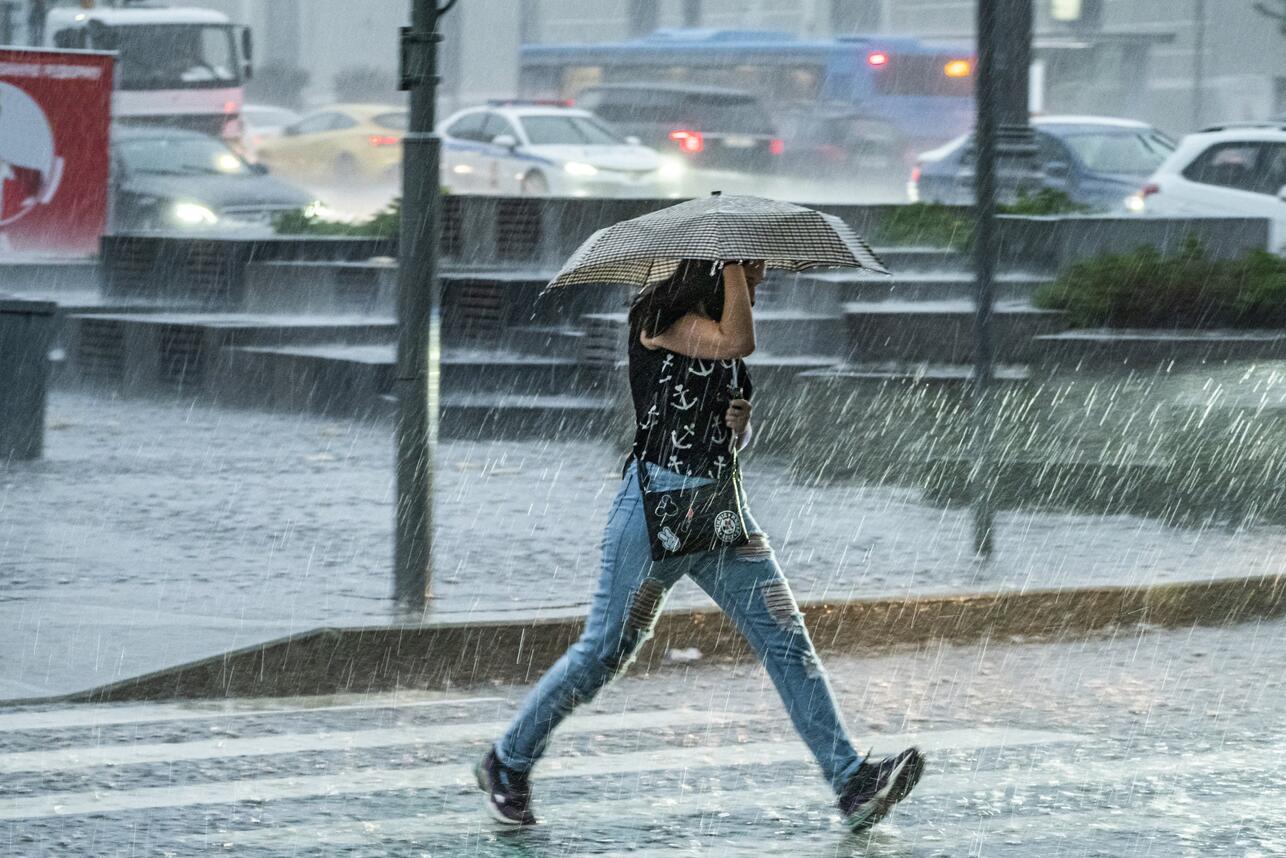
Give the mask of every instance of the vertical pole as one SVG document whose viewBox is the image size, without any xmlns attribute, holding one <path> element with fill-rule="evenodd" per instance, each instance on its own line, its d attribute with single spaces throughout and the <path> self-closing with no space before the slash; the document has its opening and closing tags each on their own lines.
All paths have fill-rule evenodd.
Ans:
<svg viewBox="0 0 1286 858">
<path fill-rule="evenodd" d="M 702 0 L 682 0 L 682 25 L 686 28 L 699 28 L 702 24 Z"/>
<path fill-rule="evenodd" d="M 994 302 L 994 274 L 996 250 L 994 223 L 996 196 L 996 145 L 997 115 L 996 46 L 997 0 L 977 0 L 977 67 L 975 83 L 976 116 L 975 139 L 975 206 L 974 261 L 976 291 L 973 327 L 974 365 L 971 386 L 971 420 L 970 433 L 972 452 L 969 477 L 973 516 L 973 537 L 975 554 L 985 557 L 990 556 L 993 549 L 994 510 L 992 504 L 990 448 L 990 390 L 993 372 L 992 322 Z"/>
<path fill-rule="evenodd" d="M 520 0 L 520 20 L 519 24 L 520 44 L 533 44 L 542 41 L 541 15 L 540 0 Z"/>
<path fill-rule="evenodd" d="M 1194 44 L 1193 67 L 1192 131 L 1197 131 L 1203 127 L 1205 74 L 1204 67 L 1206 31 L 1206 7 L 1205 0 L 1194 0 Z"/>
<path fill-rule="evenodd" d="M 438 249 L 439 175 L 439 142 L 434 132 L 438 19 L 454 2 L 439 10 L 435 0 L 412 0 L 411 26 L 402 30 L 401 88 L 410 92 L 409 128 L 403 143 L 403 189 L 398 259 L 398 346 L 395 384 L 398 408 L 396 427 L 396 485 L 394 575 L 394 597 L 407 607 L 422 608 L 429 597 L 431 568 L 433 457 L 437 434 L 439 346 L 439 287 L 436 270 Z"/>
<path fill-rule="evenodd" d="M 628 0 L 627 6 L 628 24 L 629 35 L 633 37 L 645 36 L 657 29 L 659 18 L 659 0 Z"/>
<path fill-rule="evenodd" d="M 14 12 L 17 6 L 17 0 L 0 0 L 0 44 L 5 45 L 16 44 L 13 22 L 14 18 Z"/>
</svg>

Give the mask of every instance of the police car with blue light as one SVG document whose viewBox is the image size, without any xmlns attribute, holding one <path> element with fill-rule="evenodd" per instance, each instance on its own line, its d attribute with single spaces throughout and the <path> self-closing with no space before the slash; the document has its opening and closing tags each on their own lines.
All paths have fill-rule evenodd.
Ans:
<svg viewBox="0 0 1286 858">
<path fill-rule="evenodd" d="M 614 197 L 680 197 L 685 170 L 678 158 L 668 159 L 630 137 L 621 136 L 588 111 L 548 103 L 507 101 L 459 111 L 448 118 L 437 129 L 442 139 L 441 174 L 442 186 L 452 193 L 519 196 Z"/>
</svg>

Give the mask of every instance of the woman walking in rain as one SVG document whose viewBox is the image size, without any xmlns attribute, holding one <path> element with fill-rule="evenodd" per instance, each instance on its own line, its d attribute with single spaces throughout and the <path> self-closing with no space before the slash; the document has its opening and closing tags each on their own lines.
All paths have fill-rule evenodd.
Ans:
<svg viewBox="0 0 1286 858">
<path fill-rule="evenodd" d="M 709 260 L 683 262 L 669 279 L 642 290 L 630 309 L 628 359 L 636 426 L 632 453 L 610 511 L 602 542 L 602 572 L 583 635 L 537 683 L 509 727 L 474 769 L 489 811 L 501 823 L 534 825 L 529 775 L 559 723 L 626 668 L 653 630 L 667 592 L 684 574 L 692 577 L 733 621 L 762 661 L 796 727 L 835 793 L 845 822 L 855 831 L 872 826 L 911 791 L 923 771 L 924 759 L 915 747 L 884 759 L 864 759 L 852 744 L 790 588 L 762 531 L 750 516 L 737 480 L 743 514 L 721 513 L 713 519 L 713 531 L 726 545 L 653 559 L 657 552 L 680 551 L 681 515 L 673 528 L 650 526 L 647 518 L 664 515 L 680 491 L 720 485 L 735 474 L 735 453 L 750 441 L 752 384 L 743 359 L 756 348 L 752 306 L 765 269 L 762 262 L 713 265 Z M 654 511 L 645 516 L 645 498 Z"/>
</svg>

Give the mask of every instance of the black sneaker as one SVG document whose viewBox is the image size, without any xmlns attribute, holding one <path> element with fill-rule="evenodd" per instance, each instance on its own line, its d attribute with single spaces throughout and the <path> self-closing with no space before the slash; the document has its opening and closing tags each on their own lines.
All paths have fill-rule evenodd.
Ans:
<svg viewBox="0 0 1286 858">
<path fill-rule="evenodd" d="M 896 804 L 907 796 L 923 774 L 925 760 L 917 748 L 912 747 L 894 756 L 874 761 L 866 760 L 844 786 L 838 804 L 846 825 L 854 832 L 864 831 L 879 822 Z"/>
<path fill-rule="evenodd" d="M 474 767 L 474 772 L 479 788 L 486 793 L 485 804 L 490 814 L 499 822 L 510 825 L 533 825 L 538 822 L 530 810 L 530 789 L 527 774 L 506 768 L 499 760 L 493 747 Z"/>
</svg>

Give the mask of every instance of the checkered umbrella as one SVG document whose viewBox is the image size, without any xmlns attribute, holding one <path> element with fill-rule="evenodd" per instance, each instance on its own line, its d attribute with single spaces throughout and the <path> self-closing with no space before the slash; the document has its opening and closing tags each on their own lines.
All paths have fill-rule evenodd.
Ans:
<svg viewBox="0 0 1286 858">
<path fill-rule="evenodd" d="M 889 273 L 867 243 L 837 217 L 789 203 L 750 196 L 714 195 L 685 202 L 596 231 L 574 253 L 545 289 L 577 284 L 622 284 L 642 287 L 668 279 L 682 260 L 765 260 L 767 268 L 797 271 L 821 267 L 849 267 Z"/>
</svg>

